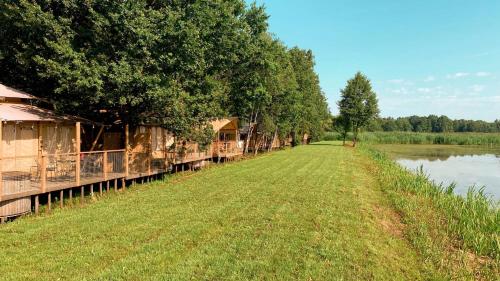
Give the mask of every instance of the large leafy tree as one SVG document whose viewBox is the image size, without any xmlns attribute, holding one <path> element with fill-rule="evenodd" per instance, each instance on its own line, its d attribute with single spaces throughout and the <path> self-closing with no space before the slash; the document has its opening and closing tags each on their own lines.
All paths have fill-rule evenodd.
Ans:
<svg viewBox="0 0 500 281">
<path fill-rule="evenodd" d="M 369 124 L 369 122 L 377 116 L 379 112 L 376 94 L 372 89 L 370 81 L 366 76 L 359 72 L 358 71 L 352 79 L 348 80 L 346 87 L 341 90 L 341 99 L 338 103 L 341 119 L 350 124 L 353 132 L 353 146 L 356 146 L 357 136 L 360 129 Z"/>
<path fill-rule="evenodd" d="M 254 5 L 247 6 L 243 0 L 216 1 L 210 0 L 182 0 L 162 1 L 140 0 L 119 1 L 71 0 L 16 0 L 0 2 L 0 82 L 29 92 L 49 100 L 58 111 L 75 114 L 108 123 L 118 120 L 131 124 L 148 123 L 161 124 L 179 137 L 198 136 L 202 139 L 211 139 L 199 132 L 212 133 L 203 129 L 211 118 L 227 115 L 237 116 L 248 121 L 252 128 L 260 127 L 271 138 L 295 132 L 318 135 L 322 129 L 323 114 L 328 109 L 319 85 L 319 80 L 313 69 L 314 63 L 312 53 L 296 48 L 289 50 L 269 33 L 265 7 Z"/>
</svg>

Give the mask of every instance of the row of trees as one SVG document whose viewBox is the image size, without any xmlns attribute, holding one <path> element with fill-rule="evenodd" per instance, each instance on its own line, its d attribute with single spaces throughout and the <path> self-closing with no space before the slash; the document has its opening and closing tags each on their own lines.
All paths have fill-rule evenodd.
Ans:
<svg viewBox="0 0 500 281">
<path fill-rule="evenodd" d="M 222 116 L 238 116 L 249 124 L 251 134 L 258 130 L 268 136 L 297 136 L 307 133 L 317 139 L 328 125 L 329 113 L 325 97 L 320 88 L 318 76 L 314 71 L 314 58 L 311 51 L 286 47 L 268 32 L 268 18 L 263 7 L 254 5 L 247 6 L 243 0 L 218 1 L 204 0 L 174 0 L 164 1 L 142 0 L 129 1 L 37 0 L 17 0 L 0 2 L 0 78 L 2 83 L 27 91 L 50 101 L 57 111 L 80 115 L 91 119 L 112 122 L 119 120 L 130 123 L 159 123 L 177 135 L 183 137 L 202 131 L 209 119 Z M 199 138 L 206 140 L 211 132 L 206 130 Z"/>
<path fill-rule="evenodd" d="M 467 120 L 461 119 L 457 120 L 453 120 L 445 116 L 428 115 L 430 116 L 416 116 L 393 118 L 378 118 L 371 121 L 367 128 L 370 131 L 401 131 L 424 132 L 483 132 L 487 133 L 494 132 L 500 132 L 500 120 L 496 120 L 493 122 L 489 122 L 478 120 Z"/>
</svg>

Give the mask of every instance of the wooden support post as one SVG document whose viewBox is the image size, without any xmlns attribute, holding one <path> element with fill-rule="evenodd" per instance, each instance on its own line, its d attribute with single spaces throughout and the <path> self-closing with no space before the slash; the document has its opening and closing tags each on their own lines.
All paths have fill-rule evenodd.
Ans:
<svg viewBox="0 0 500 281">
<path fill-rule="evenodd" d="M 3 159 L 2 161 L 3 153 L 3 146 L 2 148 L 3 140 L 3 121 L 0 120 L 0 202 L 2 201 L 3 189 L 3 182 L 2 178 L 3 166 Z"/>
<path fill-rule="evenodd" d="M 117 180 L 115 177 L 114 182 L 114 191 L 117 192 Z"/>
<path fill-rule="evenodd" d="M 4 224 L 6 220 L 6 218 L 4 217 L 0 217 L 0 224 Z"/>
<path fill-rule="evenodd" d="M 83 185 L 79 188 L 81 189 L 80 192 L 80 203 L 83 204 L 84 200 L 84 195 L 85 189 Z"/>
<path fill-rule="evenodd" d="M 76 133 L 75 140 L 76 164 L 76 185 L 79 186 L 80 184 L 80 164 L 81 166 L 80 160 L 81 154 L 80 156 L 81 148 L 81 126 L 80 122 L 76 122 L 75 129 Z"/>
<path fill-rule="evenodd" d="M 149 133 L 149 137 L 148 154 L 148 176 L 150 176 L 152 174 L 151 165 L 153 155 L 152 154 L 152 128 L 150 125 L 148 128 Z"/>
<path fill-rule="evenodd" d="M 60 208 L 63 208 L 64 206 L 64 200 L 63 202 L 64 198 L 64 191 L 62 190 L 60 190 L 59 198 L 60 204 Z"/>
<path fill-rule="evenodd" d="M 109 193 L 110 189 L 110 182 L 108 181 L 106 181 L 106 192 Z"/>
<path fill-rule="evenodd" d="M 51 210 L 51 201 L 52 201 L 51 197 L 51 193 L 49 191 L 48 196 L 48 201 L 47 208 L 47 212 L 50 212 Z"/>
<path fill-rule="evenodd" d="M 90 193 L 91 197 L 94 197 L 94 184 L 91 184 L 90 187 Z"/>
<path fill-rule="evenodd" d="M 104 151 L 103 156 L 103 172 L 104 180 L 108 180 L 108 173 L 107 169 L 108 163 L 108 152 L 106 151 Z"/>
<path fill-rule="evenodd" d="M 125 178 L 123 178 L 121 179 L 122 183 L 121 181 L 122 185 L 122 189 L 121 190 L 125 191 L 126 186 L 126 182 Z"/>
<path fill-rule="evenodd" d="M 101 181 L 99 184 L 99 195 L 102 196 L 103 190 L 103 184 Z"/>
<path fill-rule="evenodd" d="M 124 159 L 125 173 L 125 177 L 128 177 L 129 175 L 129 157 L 128 153 L 129 145 L 129 126 L 127 123 L 125 126 L 125 146 Z"/>
<path fill-rule="evenodd" d="M 69 198 L 71 205 L 73 202 L 72 203 L 73 196 L 73 190 L 71 187 L 69 190 Z"/>
<path fill-rule="evenodd" d="M 41 166 L 40 177 L 42 193 L 45 193 L 47 190 L 47 185 L 46 187 L 47 181 L 47 156 L 42 154 L 41 161 Z"/>
<path fill-rule="evenodd" d="M 39 213 L 39 195 L 35 195 L 35 201 L 34 205 L 35 203 L 34 209 L 35 207 L 35 214 L 38 215 Z"/>
</svg>

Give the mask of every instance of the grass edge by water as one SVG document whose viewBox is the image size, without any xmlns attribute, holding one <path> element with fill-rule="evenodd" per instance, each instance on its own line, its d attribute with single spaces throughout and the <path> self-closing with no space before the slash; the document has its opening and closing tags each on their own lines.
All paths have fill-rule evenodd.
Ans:
<svg viewBox="0 0 500 281">
<path fill-rule="evenodd" d="M 390 199 L 396 211 L 400 213 L 402 220 L 406 227 L 405 236 L 424 257 L 444 270 L 455 267 L 459 278 L 466 274 L 470 274 L 470 278 L 489 280 L 500 274 L 500 210 L 498 202 L 493 201 L 477 190 L 471 190 L 465 198 L 454 194 L 451 190 L 431 182 L 424 173 L 413 173 L 400 166 L 381 152 L 369 145 L 363 144 L 359 148 L 362 154 L 366 155 L 376 163 L 374 173 L 377 177 L 383 190 Z"/>
</svg>

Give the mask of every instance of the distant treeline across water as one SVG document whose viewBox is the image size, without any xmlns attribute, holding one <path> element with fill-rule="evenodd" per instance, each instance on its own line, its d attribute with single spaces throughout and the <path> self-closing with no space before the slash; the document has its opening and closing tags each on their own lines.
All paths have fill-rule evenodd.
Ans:
<svg viewBox="0 0 500 281">
<path fill-rule="evenodd" d="M 465 120 L 463 119 L 453 120 L 446 116 L 428 115 L 430 116 L 415 116 L 394 118 L 390 117 L 386 118 L 378 118 L 372 121 L 366 129 L 369 131 L 386 131 L 417 132 L 435 132 L 439 133 L 444 132 L 478 132 L 489 133 L 500 132 L 500 120 L 495 120 L 494 122 L 490 122 L 479 120 Z"/>
<path fill-rule="evenodd" d="M 440 144 L 463 145 L 477 145 L 500 146 L 500 133 L 459 133 L 455 132 L 447 133 L 410 132 L 397 132 L 364 132 L 358 135 L 359 141 L 374 144 Z M 324 137 L 324 140 L 342 140 L 342 135 L 337 132 L 327 132 Z M 351 140 L 352 137 L 351 133 L 346 139 Z"/>
</svg>

